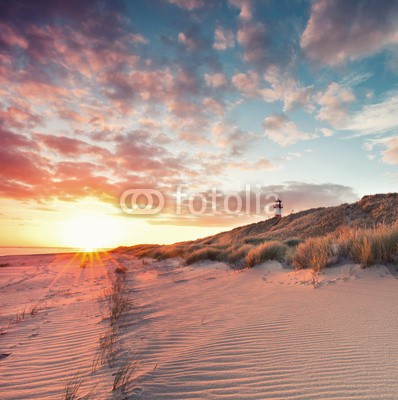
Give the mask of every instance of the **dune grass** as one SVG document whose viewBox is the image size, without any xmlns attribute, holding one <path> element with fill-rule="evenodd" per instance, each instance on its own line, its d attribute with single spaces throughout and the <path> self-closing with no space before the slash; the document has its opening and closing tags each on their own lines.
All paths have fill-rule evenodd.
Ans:
<svg viewBox="0 0 398 400">
<path fill-rule="evenodd" d="M 84 395 L 80 395 L 81 387 L 84 381 L 84 379 L 79 371 L 78 373 L 70 377 L 66 383 L 64 391 L 63 400 L 87 400 L 95 398 L 95 387 L 90 391 Z"/>
<path fill-rule="evenodd" d="M 270 241 L 256 246 L 249 250 L 245 258 L 245 265 L 247 268 L 251 268 L 256 265 L 269 260 L 276 260 L 282 262 L 284 262 L 288 247 L 284 244 L 280 242 L 276 241 Z"/>
<path fill-rule="evenodd" d="M 312 238 L 308 239 L 304 242 L 298 245 L 290 260 L 292 265 L 295 269 L 299 269 L 310 268 L 313 270 L 318 272 L 325 268 L 328 264 L 330 256 L 330 247 L 331 245 L 329 237 L 323 237 L 321 238 Z"/>
<path fill-rule="evenodd" d="M 129 384 L 131 385 L 133 378 L 138 366 L 138 361 L 124 361 L 114 375 L 114 381 L 112 390 L 114 391 L 119 389 L 123 393 L 127 392 Z"/>
<path fill-rule="evenodd" d="M 229 263 L 232 267 L 249 268 L 268 260 L 276 260 L 291 265 L 296 269 L 310 268 L 318 273 L 328 266 L 345 259 L 359 264 L 365 268 L 378 263 L 392 263 L 398 261 L 398 223 L 390 225 L 380 224 L 372 228 L 362 228 L 343 226 L 331 233 L 308 238 L 304 240 L 293 236 L 279 240 L 272 240 L 264 235 L 265 232 L 255 232 L 259 235 L 243 237 L 238 235 L 239 229 L 233 230 L 224 236 L 200 239 L 194 242 L 183 242 L 172 245 L 140 245 L 129 248 L 128 252 L 139 258 L 149 258 L 160 260 L 172 257 L 178 257 L 183 259 L 187 265 L 207 260 Z"/>
<path fill-rule="evenodd" d="M 343 229 L 337 232 L 333 237 L 334 244 L 336 251 L 340 258 L 344 258 L 349 259 L 365 268 L 378 263 L 392 263 L 397 262 L 398 250 L 398 223 L 389 226 L 382 224 L 373 228 L 365 229 Z"/>
</svg>

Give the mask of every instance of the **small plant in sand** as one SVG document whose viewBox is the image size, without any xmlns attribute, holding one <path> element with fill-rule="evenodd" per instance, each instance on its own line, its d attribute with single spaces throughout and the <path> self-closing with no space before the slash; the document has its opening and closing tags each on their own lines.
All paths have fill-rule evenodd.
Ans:
<svg viewBox="0 0 398 400">
<path fill-rule="evenodd" d="M 317 270 L 312 269 L 311 272 L 311 283 L 314 289 L 318 287 L 319 283 L 319 280 L 320 272 Z"/>
<path fill-rule="evenodd" d="M 133 303 L 131 299 L 127 297 L 122 293 L 112 293 L 110 296 L 110 317 L 111 325 L 116 324 L 121 318 L 124 315 L 133 307 Z"/>
<path fill-rule="evenodd" d="M 114 375 L 114 381 L 112 390 L 114 391 L 120 389 L 121 392 L 124 393 L 128 391 L 129 387 L 133 381 L 133 376 L 137 369 L 138 365 L 138 361 L 124 361 L 121 365 L 117 371 Z"/>
<path fill-rule="evenodd" d="M 118 274 L 125 274 L 127 270 L 126 267 L 120 265 L 115 268 L 115 273 Z"/>
<path fill-rule="evenodd" d="M 94 393 L 95 388 L 94 388 L 88 393 L 84 395 L 79 395 L 79 392 L 83 383 L 83 379 L 80 375 L 80 373 L 77 373 L 68 380 L 65 386 L 64 394 L 62 398 L 64 400 L 85 400 L 94 399 L 93 395 Z"/>
<path fill-rule="evenodd" d="M 20 313 L 16 315 L 12 321 L 12 322 L 17 323 L 18 323 L 22 321 L 26 318 L 26 307 L 24 307 L 24 308 Z"/>
<path fill-rule="evenodd" d="M 98 366 L 103 364 L 107 362 L 110 368 L 114 367 L 116 359 L 118 352 L 118 344 L 117 340 L 116 331 L 111 328 L 104 335 L 100 337 L 99 342 L 99 346 L 96 357 L 94 359 L 92 367 L 93 373 L 97 368 Z"/>
<path fill-rule="evenodd" d="M 133 307 L 133 302 L 124 292 L 124 274 L 118 274 L 114 282 L 113 281 L 111 292 L 106 294 L 105 298 L 108 304 L 109 313 L 109 317 L 111 325 L 115 325 L 121 318 L 124 315 Z"/>
<path fill-rule="evenodd" d="M 34 305 L 29 311 L 29 313 L 31 316 L 35 316 L 39 311 L 39 309 L 40 309 L 38 304 Z"/>
</svg>

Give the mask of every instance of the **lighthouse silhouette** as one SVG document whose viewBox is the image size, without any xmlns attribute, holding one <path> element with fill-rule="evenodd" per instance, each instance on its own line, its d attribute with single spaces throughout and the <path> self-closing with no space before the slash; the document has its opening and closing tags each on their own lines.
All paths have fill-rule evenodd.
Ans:
<svg viewBox="0 0 398 400">
<path fill-rule="evenodd" d="M 273 207 L 275 210 L 275 217 L 277 218 L 281 218 L 282 214 L 282 207 L 283 209 L 282 201 L 279 199 L 278 198 L 273 206 Z"/>
</svg>

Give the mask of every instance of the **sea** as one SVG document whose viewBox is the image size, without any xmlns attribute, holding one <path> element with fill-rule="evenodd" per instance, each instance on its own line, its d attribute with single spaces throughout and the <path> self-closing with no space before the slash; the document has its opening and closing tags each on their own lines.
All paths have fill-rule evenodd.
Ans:
<svg viewBox="0 0 398 400">
<path fill-rule="evenodd" d="M 56 247 L 34 247 L 16 246 L 10 247 L 0 246 L 0 256 L 19 255 L 43 254 L 75 252 L 81 251 L 81 249 L 74 248 Z"/>
</svg>

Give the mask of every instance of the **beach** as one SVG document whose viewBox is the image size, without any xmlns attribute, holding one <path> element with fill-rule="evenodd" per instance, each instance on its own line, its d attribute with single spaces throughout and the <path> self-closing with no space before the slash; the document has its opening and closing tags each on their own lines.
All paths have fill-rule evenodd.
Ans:
<svg viewBox="0 0 398 400">
<path fill-rule="evenodd" d="M 82 260 L 82 255 L 61 255 L 1 256 L 0 283 L 1 330 L 0 341 L 0 398 L 5 399 L 63 399 L 67 388 L 77 387 L 78 398 L 90 393 L 93 399 L 141 398 L 149 399 L 395 399 L 398 392 L 397 374 L 398 280 L 387 266 L 375 266 L 365 270 L 354 264 L 342 264 L 325 270 L 316 289 L 312 285 L 310 271 L 287 269 L 274 260 L 248 270 L 236 271 L 221 263 L 207 261 L 185 267 L 179 258 L 163 261 L 139 260 L 122 253 L 102 253 Z M 125 311 L 112 320 L 105 299 L 116 288 L 130 302 Z M 128 364 L 132 367 L 126 383 L 115 387 L 115 373 Z M 111 339 L 113 348 L 109 349 L 104 344 Z"/>
</svg>

